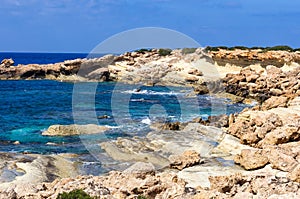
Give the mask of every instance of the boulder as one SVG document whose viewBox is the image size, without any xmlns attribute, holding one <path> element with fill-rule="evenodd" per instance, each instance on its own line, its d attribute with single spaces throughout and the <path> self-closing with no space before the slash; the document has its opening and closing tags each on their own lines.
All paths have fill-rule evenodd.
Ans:
<svg viewBox="0 0 300 199">
<path fill-rule="evenodd" d="M 145 178 L 147 174 L 148 175 L 155 175 L 155 168 L 153 164 L 149 163 L 141 162 L 137 162 L 130 167 L 123 171 L 123 174 L 130 175 L 132 175 L 136 177 L 137 178 Z"/>
<path fill-rule="evenodd" d="M 170 163 L 170 167 L 173 168 L 180 170 L 200 163 L 200 154 L 195 151 L 191 150 L 187 150 L 189 151 L 185 151 L 183 154 L 179 155 L 171 155 L 169 158 Z"/>
<path fill-rule="evenodd" d="M 185 79 L 185 81 L 190 82 L 196 82 L 200 79 L 198 77 L 192 76 L 187 76 Z"/>
<path fill-rule="evenodd" d="M 288 102 L 288 98 L 283 96 L 272 96 L 272 97 L 268 99 L 264 102 L 263 102 L 262 106 L 262 110 L 267 110 L 278 107 L 286 107 Z"/>
<path fill-rule="evenodd" d="M 240 155 L 237 155 L 234 159 L 235 163 L 239 164 L 247 170 L 251 170 L 261 168 L 265 166 L 269 161 L 265 153 L 262 149 L 251 149 L 253 150 L 247 149 L 243 149 L 245 150 L 242 150 Z"/>
<path fill-rule="evenodd" d="M 272 148 L 268 153 L 268 159 L 272 167 L 272 168 L 277 169 L 282 171 L 291 172 L 299 163 L 291 156 L 285 154 L 275 148 Z"/>
<path fill-rule="evenodd" d="M 47 130 L 42 133 L 42 135 L 49 136 L 69 136 L 87 134 L 94 134 L 103 132 L 109 129 L 109 128 L 105 126 L 101 126 L 93 124 L 81 125 L 74 124 L 70 125 L 51 125 Z"/>
<path fill-rule="evenodd" d="M 188 75 L 189 74 L 197 76 L 203 76 L 203 73 L 197 69 L 191 69 L 188 71 Z"/>
</svg>

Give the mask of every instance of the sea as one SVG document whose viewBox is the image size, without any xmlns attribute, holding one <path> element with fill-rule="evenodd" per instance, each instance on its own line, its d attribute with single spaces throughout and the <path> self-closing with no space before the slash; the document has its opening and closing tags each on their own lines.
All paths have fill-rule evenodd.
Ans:
<svg viewBox="0 0 300 199">
<path fill-rule="evenodd" d="M 78 83 L 63 82 L 46 80 L 2 80 L 0 84 L 0 152 L 31 153 L 45 154 L 74 153 L 80 155 L 89 155 L 92 144 L 99 147 L 99 143 L 121 137 L 144 136 L 151 130 L 150 125 L 157 122 L 171 122 L 178 121 L 185 122 L 197 117 L 206 118 L 210 115 L 227 114 L 239 112 L 249 105 L 234 103 L 225 98 L 217 98 L 207 95 L 191 95 L 191 88 L 156 86 L 130 85 L 113 82 L 93 83 L 84 82 Z M 68 53 L 0 53 L 0 59 L 11 58 L 15 61 L 15 65 L 32 63 L 43 64 L 54 63 L 77 58 L 85 58 L 88 54 Z M 57 136 L 51 137 L 41 135 L 49 126 L 57 124 L 65 125 L 74 124 L 87 124 L 92 123 L 107 126 L 110 130 L 101 134 L 81 136 Z M 15 144 L 16 140 L 20 144 Z"/>
</svg>

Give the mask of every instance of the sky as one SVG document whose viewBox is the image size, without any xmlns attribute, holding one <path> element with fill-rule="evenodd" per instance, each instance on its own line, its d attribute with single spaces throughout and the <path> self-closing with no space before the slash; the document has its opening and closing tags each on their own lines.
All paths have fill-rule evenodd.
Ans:
<svg viewBox="0 0 300 199">
<path fill-rule="evenodd" d="M 296 48 L 300 48 L 300 1 L 295 0 L 172 0 L 0 0 L 0 52 L 89 52 L 102 41 L 120 32 L 136 28 L 149 27 L 159 27 L 171 29 L 183 33 L 197 41 L 202 46 L 235 46 L 239 45 L 248 46 L 263 46 L 286 45 Z"/>
</svg>

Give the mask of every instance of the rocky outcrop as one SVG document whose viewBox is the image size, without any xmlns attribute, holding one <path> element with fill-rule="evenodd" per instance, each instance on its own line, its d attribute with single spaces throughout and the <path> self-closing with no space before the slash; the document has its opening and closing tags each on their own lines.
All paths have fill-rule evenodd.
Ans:
<svg viewBox="0 0 300 199">
<path fill-rule="evenodd" d="M 252 67 L 247 67 L 241 70 L 239 74 L 227 74 L 224 79 L 224 85 L 226 92 L 245 98 L 253 98 L 262 103 L 263 102 L 273 96 L 281 97 L 280 102 L 278 101 L 275 103 L 279 103 L 280 106 L 285 106 L 285 102 L 283 97 L 292 98 L 299 95 L 300 82 L 298 79 L 300 71 L 300 67 L 297 67 L 292 70 L 285 72 L 278 68 L 274 66 L 269 66 L 265 68 L 267 69 L 256 70 Z M 268 108 L 273 108 L 272 106 Z M 279 98 L 275 99 L 279 100 Z"/>
<path fill-rule="evenodd" d="M 9 67 L 14 65 L 14 63 L 13 59 L 9 58 L 11 59 L 5 59 L 1 61 L 0 68 L 9 68 Z"/>
<path fill-rule="evenodd" d="M 175 173 L 167 172 L 156 174 L 151 164 L 137 163 L 123 172 L 113 171 L 106 176 L 78 176 L 75 178 L 70 178 L 58 179 L 50 183 L 44 183 L 37 186 L 34 192 L 30 190 L 25 191 L 13 190 L 8 190 L 1 195 L 8 194 L 16 194 L 20 197 L 30 198 L 45 198 L 56 199 L 59 193 L 69 192 L 75 189 L 81 189 L 93 197 L 110 198 L 121 198 L 119 199 L 144 197 L 149 198 L 166 198 L 170 197 L 179 199 L 184 198 L 190 198 L 192 195 L 186 192 L 185 187 L 185 182 L 177 177 Z"/>
<path fill-rule="evenodd" d="M 72 125 L 51 125 L 47 130 L 42 133 L 42 135 L 47 136 L 71 136 L 75 135 L 92 134 L 101 133 L 109 129 L 109 128 L 105 126 L 93 125 L 95 124 L 81 125 L 74 124 Z"/>
<path fill-rule="evenodd" d="M 242 150 L 240 155 L 237 155 L 234 160 L 235 162 L 235 163 L 239 164 L 245 168 L 247 170 L 258 169 L 263 167 L 269 163 L 269 161 L 264 151 L 260 149 L 255 149 L 249 150 L 251 149 L 244 149 L 246 150 Z"/>
<path fill-rule="evenodd" d="M 229 127 L 228 132 L 233 135 L 239 138 L 242 143 L 261 148 L 265 146 L 272 145 L 280 144 L 289 142 L 296 141 L 300 138 L 300 118 L 297 109 L 292 107 L 286 108 L 279 107 L 266 111 L 261 111 L 251 110 L 245 111 L 241 113 L 235 118 L 233 123 Z"/>
<path fill-rule="evenodd" d="M 210 157 L 210 152 L 215 147 L 214 143 L 222 140 L 223 130 L 214 127 L 204 126 L 198 123 L 189 123 L 183 128 L 185 129 L 175 131 L 167 130 L 152 131 L 145 137 L 119 138 L 115 141 L 104 142 L 100 144 L 102 149 L 114 159 L 121 161 L 128 161 L 130 162 L 135 161 L 150 162 L 153 164 L 162 168 L 169 166 L 170 162 L 169 159 L 170 155 L 176 155 L 173 157 L 177 157 L 187 151 L 194 151 L 198 153 L 184 154 L 187 155 L 186 159 L 193 157 L 191 162 L 180 160 L 178 161 L 182 168 L 193 163 L 198 162 L 199 158 L 197 154 L 199 154 L 203 157 Z M 170 161 L 175 164 L 176 160 Z"/>
<path fill-rule="evenodd" d="M 258 64 L 264 67 L 271 65 L 278 67 L 282 67 L 285 64 L 290 64 L 294 62 L 296 63 L 300 63 L 300 54 L 296 52 L 280 51 L 264 51 L 259 49 L 257 50 L 242 50 L 238 49 L 231 51 L 233 50 L 227 50 L 221 49 L 218 51 L 211 51 L 208 53 L 212 55 L 212 59 L 219 65 L 225 66 L 227 64 L 245 67 L 248 66 Z"/>
<path fill-rule="evenodd" d="M 3 60 L 5 67 L 0 67 L 0 80 L 13 79 L 47 79 L 67 81 L 84 81 L 91 80 L 102 81 L 106 81 L 110 80 L 109 73 L 107 66 L 112 63 L 114 59 L 114 55 L 107 55 L 100 58 L 87 59 L 83 59 L 67 60 L 63 62 L 51 64 L 37 65 L 39 64 L 19 65 L 12 67 L 8 67 L 13 64 L 13 61 L 7 60 Z"/>
<path fill-rule="evenodd" d="M 48 155 L 28 154 L 24 154 L 7 153 L 3 154 L 0 154 L 0 158 L 2 163 L 0 169 L 1 176 L 0 177 L 0 198 L 21 198 L 23 194 L 30 192 L 35 193 L 38 189 L 37 184 L 44 182 L 51 182 L 58 178 L 70 177 L 74 177 L 78 175 L 79 171 L 76 165 L 72 162 L 68 160 L 62 155 Z"/>
<path fill-rule="evenodd" d="M 205 189 L 199 188 L 196 192 L 194 199 L 217 198 L 232 198 L 236 199 L 245 198 L 260 198 L 264 199 L 271 198 L 288 198 L 295 199 L 300 197 L 300 193 L 299 188 L 300 184 L 296 182 L 291 181 L 283 174 L 278 173 L 276 174 L 270 171 L 265 171 L 253 172 L 250 174 L 236 174 L 224 176 L 212 176 L 209 178 L 211 185 L 211 189 Z"/>
</svg>

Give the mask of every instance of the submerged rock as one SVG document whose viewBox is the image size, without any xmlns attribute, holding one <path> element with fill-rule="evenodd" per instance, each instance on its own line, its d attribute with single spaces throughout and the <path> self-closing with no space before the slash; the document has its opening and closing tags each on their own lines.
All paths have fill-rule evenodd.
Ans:
<svg viewBox="0 0 300 199">
<path fill-rule="evenodd" d="M 42 133 L 42 135 L 47 136 L 70 136 L 74 135 L 91 134 L 101 133 L 109 129 L 109 128 L 105 126 L 101 126 L 93 124 L 83 125 L 71 124 L 73 125 L 54 125 L 50 126 L 47 130 Z"/>
</svg>

